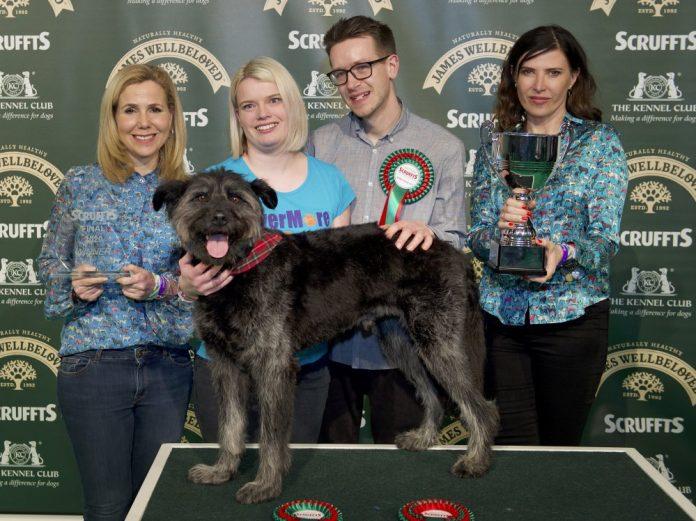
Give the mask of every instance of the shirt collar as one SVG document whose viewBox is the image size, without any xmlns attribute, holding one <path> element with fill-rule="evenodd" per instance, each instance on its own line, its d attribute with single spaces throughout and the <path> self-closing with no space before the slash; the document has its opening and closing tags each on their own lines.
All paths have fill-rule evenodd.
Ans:
<svg viewBox="0 0 696 521">
<path fill-rule="evenodd" d="M 401 113 L 399 118 L 391 130 L 386 133 L 381 139 L 390 139 L 396 134 L 407 126 L 410 114 L 409 110 L 400 98 L 397 98 L 401 107 Z M 357 117 L 352 111 L 349 113 L 350 119 L 350 127 L 351 135 L 359 136 L 365 133 L 362 123 L 362 118 Z"/>
</svg>

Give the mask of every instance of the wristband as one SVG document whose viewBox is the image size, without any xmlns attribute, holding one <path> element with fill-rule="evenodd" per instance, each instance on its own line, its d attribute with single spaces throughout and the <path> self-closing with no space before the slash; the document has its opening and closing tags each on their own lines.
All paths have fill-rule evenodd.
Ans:
<svg viewBox="0 0 696 521">
<path fill-rule="evenodd" d="M 190 297 L 185 294 L 181 289 L 178 289 L 177 296 L 178 294 L 178 298 L 184 302 L 191 303 L 195 302 L 198 299 L 195 297 Z"/>
<path fill-rule="evenodd" d="M 560 243 L 560 245 L 562 252 L 562 257 L 558 264 L 560 266 L 565 264 L 565 263 L 568 259 L 569 253 L 569 249 L 568 245 L 564 243 Z"/>
<path fill-rule="evenodd" d="M 160 290 L 161 284 L 161 279 L 159 275 L 153 273 L 154 282 L 154 286 L 152 291 L 151 292 L 144 300 L 153 300 L 157 298 Z"/>
</svg>

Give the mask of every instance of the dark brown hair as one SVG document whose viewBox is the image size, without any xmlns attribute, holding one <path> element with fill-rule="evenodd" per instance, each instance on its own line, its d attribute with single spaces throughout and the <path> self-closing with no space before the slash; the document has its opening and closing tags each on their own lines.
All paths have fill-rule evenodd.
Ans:
<svg viewBox="0 0 696 521">
<path fill-rule="evenodd" d="M 326 31 L 324 38 L 324 43 L 327 54 L 330 54 L 331 48 L 335 45 L 348 39 L 366 36 L 371 36 L 376 44 L 377 49 L 383 53 L 392 54 L 396 54 L 396 46 L 393 33 L 389 26 L 371 18 L 364 16 L 354 16 L 349 18 L 343 18 L 339 20 Z"/>
<path fill-rule="evenodd" d="M 579 73 L 566 102 L 566 108 L 573 116 L 601 122 L 601 110 L 594 105 L 593 99 L 596 89 L 596 83 L 589 71 L 585 52 L 579 43 L 569 31 L 557 25 L 537 27 L 523 34 L 514 44 L 504 62 L 497 97 L 495 111 L 498 127 L 502 130 L 510 130 L 523 120 L 525 112 L 518 98 L 515 83 L 516 77 L 521 65 L 527 60 L 558 48 L 565 56 L 569 63 L 571 70 Z"/>
</svg>

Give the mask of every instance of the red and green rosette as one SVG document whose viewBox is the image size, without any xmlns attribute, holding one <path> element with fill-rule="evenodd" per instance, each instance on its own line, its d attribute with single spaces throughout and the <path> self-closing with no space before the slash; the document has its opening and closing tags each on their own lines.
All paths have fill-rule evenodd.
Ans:
<svg viewBox="0 0 696 521">
<path fill-rule="evenodd" d="M 398 221 L 404 204 L 412 204 L 423 198 L 432 188 L 435 176 L 432 164 L 426 155 L 416 149 L 404 148 L 392 152 L 382 163 L 379 176 L 382 189 L 387 196 L 379 224 L 391 224 Z"/>
<path fill-rule="evenodd" d="M 274 521 L 303 521 L 310 520 L 333 521 L 343 521 L 342 513 L 331 503 L 310 499 L 298 499 L 280 505 L 274 512 Z"/>
<path fill-rule="evenodd" d="M 399 517 L 400 521 L 429 521 L 441 519 L 452 521 L 473 521 L 475 516 L 465 507 L 459 503 L 443 499 L 420 499 L 404 504 L 399 513 Z"/>
</svg>

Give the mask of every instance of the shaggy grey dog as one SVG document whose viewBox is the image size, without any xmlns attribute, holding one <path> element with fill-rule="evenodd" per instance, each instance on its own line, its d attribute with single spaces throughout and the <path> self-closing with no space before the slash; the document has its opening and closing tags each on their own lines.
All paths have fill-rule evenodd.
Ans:
<svg viewBox="0 0 696 521">
<path fill-rule="evenodd" d="M 199 334 L 211 354 L 214 384 L 221 399 L 218 461 L 212 466 L 200 464 L 190 468 L 189 479 L 197 483 L 218 484 L 233 478 L 244 450 L 247 396 L 252 388 L 257 395 L 260 408 L 260 462 L 255 480 L 240 487 L 235 498 L 244 504 L 264 501 L 281 494 L 282 476 L 290 467 L 289 443 L 297 361 L 293 355 L 304 347 L 338 336 L 363 321 L 369 322 L 385 317 L 398 317 L 414 342 L 403 347 L 395 336 L 382 339 L 384 355 L 414 384 L 425 411 L 421 426 L 399 435 L 395 443 L 406 450 L 423 450 L 436 444 L 443 411 L 431 377 L 450 395 L 470 433 L 468 449 L 454 464 L 451 471 L 458 476 L 481 476 L 490 466 L 492 440 L 498 428 L 498 409 L 481 395 L 484 343 L 476 286 L 469 264 L 463 253 L 437 239 L 428 251 L 409 252 L 397 249 L 377 225 L 367 224 L 286 236 L 257 267 L 236 276 L 224 289 L 197 301 L 194 317 Z M 185 249 L 202 263 L 232 267 L 244 260 L 257 240 L 270 232 L 263 228 L 263 210 L 259 200 L 272 209 L 277 203 L 276 193 L 261 179 L 248 184 L 241 176 L 228 172 L 198 174 L 185 181 L 169 181 L 158 188 L 152 201 L 157 211 L 164 205 Z"/>
</svg>

